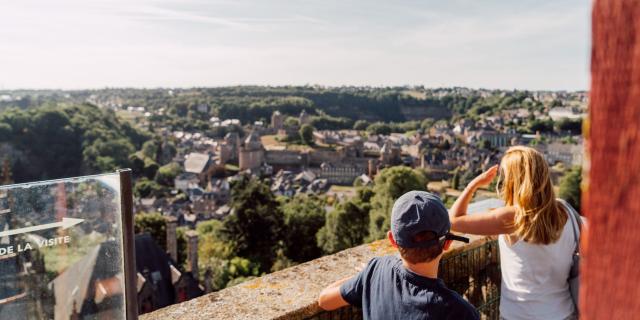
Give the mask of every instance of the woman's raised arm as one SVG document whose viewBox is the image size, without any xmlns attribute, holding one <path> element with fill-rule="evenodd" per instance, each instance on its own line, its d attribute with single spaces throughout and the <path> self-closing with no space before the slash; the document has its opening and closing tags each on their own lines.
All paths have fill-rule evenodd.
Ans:
<svg viewBox="0 0 640 320">
<path fill-rule="evenodd" d="M 472 180 L 466 188 L 462 192 L 449 211 L 449 215 L 451 223 L 451 229 L 457 232 L 481 235 L 494 235 L 508 233 L 512 232 L 512 224 L 515 212 L 514 208 L 506 207 L 500 208 L 487 212 L 478 213 L 471 215 L 467 215 L 467 211 L 468 205 L 477 189 L 481 187 L 489 185 L 497 175 L 498 166 L 495 165 Z"/>
<path fill-rule="evenodd" d="M 468 234 L 483 235 L 490 235 L 509 234 L 514 231 L 513 226 L 515 211 L 514 207 L 502 207 L 486 212 L 475 213 L 471 215 L 466 215 L 457 217 L 451 220 L 451 230 L 457 232 Z"/>
<path fill-rule="evenodd" d="M 449 211 L 449 215 L 451 220 L 452 220 L 456 217 L 462 216 L 467 214 L 468 203 L 472 200 L 474 194 L 478 188 L 489 185 L 497 175 L 498 165 L 495 165 L 472 180 L 462 192 Z"/>
</svg>

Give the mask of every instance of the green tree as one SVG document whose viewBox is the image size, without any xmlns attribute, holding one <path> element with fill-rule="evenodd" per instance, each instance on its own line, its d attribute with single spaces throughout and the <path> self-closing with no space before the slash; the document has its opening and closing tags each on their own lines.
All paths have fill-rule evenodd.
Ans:
<svg viewBox="0 0 640 320">
<path fill-rule="evenodd" d="M 554 123 L 556 128 L 556 131 L 561 132 L 565 132 L 567 131 L 574 135 L 581 134 L 582 132 L 582 119 L 573 119 L 563 118 L 558 121 Z"/>
<path fill-rule="evenodd" d="M 211 220 L 198 223 L 196 229 L 199 236 L 199 256 L 204 262 L 211 258 L 228 259 L 232 258 L 233 254 L 231 246 L 227 243 L 220 239 L 220 233 L 223 227 L 222 222 L 217 220 Z"/>
<path fill-rule="evenodd" d="M 379 239 L 384 238 L 390 227 L 390 216 L 394 201 L 406 192 L 414 190 L 425 190 L 427 182 L 424 172 L 406 167 L 402 166 L 393 167 L 384 169 L 375 177 L 375 184 L 373 189 L 374 195 L 371 199 L 371 205 L 368 240 L 372 241 Z"/>
<path fill-rule="evenodd" d="M 477 148 L 485 150 L 491 150 L 492 148 L 491 143 L 490 141 L 486 139 L 483 139 L 477 142 Z"/>
<path fill-rule="evenodd" d="M 550 103 L 550 107 L 552 108 L 555 107 L 559 107 L 563 106 L 563 102 L 561 100 L 555 99 Z"/>
<path fill-rule="evenodd" d="M 259 264 L 246 259 L 234 256 L 234 252 L 230 245 L 219 238 L 219 235 L 223 227 L 223 223 L 216 220 L 210 220 L 198 224 L 196 228 L 199 236 L 199 248 L 200 280 L 203 284 L 208 281 L 207 285 L 211 287 L 214 292 L 224 288 L 247 280 L 260 274 L 259 268 Z"/>
<path fill-rule="evenodd" d="M 312 145 L 313 143 L 313 134 L 314 130 L 313 126 L 312 126 L 308 124 L 305 124 L 300 128 L 299 133 L 300 137 L 303 143 L 307 144 L 308 145 Z"/>
<path fill-rule="evenodd" d="M 318 231 L 316 238 L 319 245 L 325 253 L 329 254 L 362 244 L 368 233 L 370 203 L 364 202 L 357 199 L 353 200 L 348 200 L 337 205 L 335 209 L 327 213 L 325 225 Z"/>
<path fill-rule="evenodd" d="M 120 122 L 112 111 L 104 110 L 91 105 L 58 105 L 50 103 L 46 106 L 25 110 L 10 109 L 0 114 L 0 140 L 7 141 L 20 157 L 15 160 L 14 166 L 21 166 L 14 169 L 16 183 L 50 178 L 57 178 L 102 172 L 129 166 L 130 162 L 128 156 L 149 137 L 124 122 Z"/>
<path fill-rule="evenodd" d="M 366 130 L 371 134 L 376 134 L 387 135 L 391 134 L 392 130 L 390 126 L 387 124 L 379 122 L 377 122 L 369 125 Z"/>
<path fill-rule="evenodd" d="M 159 165 L 151 158 L 145 158 L 144 160 L 144 164 L 143 173 L 146 178 L 152 180 L 155 178 L 156 174 L 159 169 Z"/>
<path fill-rule="evenodd" d="M 182 167 L 177 163 L 173 162 L 159 168 L 156 174 L 155 180 L 159 183 L 165 186 L 169 187 L 173 187 L 174 183 L 174 179 L 182 172 Z"/>
<path fill-rule="evenodd" d="M 554 123 L 552 119 L 543 120 L 534 118 L 534 119 L 529 121 L 527 125 L 528 130 L 532 133 L 541 132 L 552 132 L 554 127 Z"/>
<path fill-rule="evenodd" d="M 155 161 L 157 160 L 157 156 L 159 152 L 159 146 L 157 142 L 153 140 L 149 140 L 143 144 L 141 151 L 144 156 L 148 158 L 152 159 Z"/>
<path fill-rule="evenodd" d="M 125 138 L 118 139 L 108 139 L 110 140 L 97 139 L 83 151 L 83 155 L 86 161 L 92 164 L 92 167 L 96 170 L 101 172 L 114 170 L 125 165 L 129 162 L 128 156 L 135 151 L 133 144 Z"/>
<path fill-rule="evenodd" d="M 164 190 L 158 183 L 152 180 L 145 178 L 141 178 L 135 183 L 134 188 L 134 193 L 136 197 L 143 198 L 162 195 Z"/>
<path fill-rule="evenodd" d="M 144 170 L 145 162 L 144 158 L 139 151 L 135 153 L 131 154 L 129 157 L 130 167 L 132 170 L 133 175 L 137 177 L 143 174 Z"/>
<path fill-rule="evenodd" d="M 166 221 L 163 215 L 154 211 L 153 213 L 137 213 L 134 217 L 134 231 L 136 234 L 145 233 L 149 233 L 154 240 L 154 242 L 166 251 L 167 250 L 166 243 L 167 245 L 166 234 Z M 186 262 L 187 258 L 187 247 L 186 232 L 184 227 L 179 227 L 176 231 L 178 259 L 177 264 L 182 267 Z"/>
<path fill-rule="evenodd" d="M 283 248 L 281 248 L 276 251 L 276 257 L 270 271 L 273 272 L 279 271 L 288 268 L 297 264 L 297 263 L 288 258 L 285 254 Z"/>
<path fill-rule="evenodd" d="M 305 262 L 320 257 L 322 253 L 321 249 L 317 245 L 315 236 L 319 229 L 325 225 L 325 215 L 324 202 L 315 196 L 308 196 L 304 194 L 298 194 L 282 205 L 286 230 L 284 237 L 285 250 L 284 254 L 290 259 L 296 262 Z"/>
<path fill-rule="evenodd" d="M 460 177 L 459 168 L 454 169 L 454 173 L 451 179 L 451 187 L 454 189 L 458 190 L 460 187 L 460 182 L 461 178 Z"/>
<path fill-rule="evenodd" d="M 212 257 L 207 260 L 203 261 L 202 276 L 201 274 L 202 281 L 209 281 L 208 285 L 215 291 L 236 285 L 260 275 L 259 266 L 254 262 L 240 257 L 236 257 L 229 259 L 221 259 L 216 257 Z"/>
<path fill-rule="evenodd" d="M 299 125 L 299 121 L 297 118 L 293 117 L 287 117 L 284 122 L 284 126 L 290 128 L 296 127 Z"/>
<path fill-rule="evenodd" d="M 155 212 L 151 213 L 139 213 L 135 214 L 134 219 L 134 232 L 137 234 L 145 233 L 149 233 L 157 244 L 161 247 L 166 250 L 166 221 L 162 214 Z"/>
<path fill-rule="evenodd" d="M 176 155 L 177 153 L 177 149 L 174 143 L 173 143 L 169 141 L 166 141 L 160 145 L 159 157 L 158 162 L 165 165 L 170 163 Z"/>
<path fill-rule="evenodd" d="M 186 270 L 187 266 L 188 242 L 186 234 L 189 229 L 185 226 L 176 228 L 177 251 L 178 265 L 182 267 L 183 270 Z"/>
<path fill-rule="evenodd" d="M 356 130 L 362 131 L 366 130 L 370 123 L 365 120 L 357 120 L 354 124 L 353 129 Z"/>
<path fill-rule="evenodd" d="M 315 128 L 322 130 L 333 130 L 348 129 L 352 127 L 352 120 L 348 118 L 340 117 L 334 117 L 324 114 L 317 116 L 311 116 L 309 120 L 310 125 L 311 125 Z"/>
<path fill-rule="evenodd" d="M 271 192 L 268 185 L 253 177 L 244 176 L 233 184 L 230 205 L 234 212 L 223 220 L 223 227 L 220 233 L 222 239 L 231 245 L 237 255 L 260 263 L 261 271 L 269 271 L 275 257 L 273 253 L 277 249 L 284 224 L 284 219 L 278 203 Z"/>
<path fill-rule="evenodd" d="M 426 131 L 427 130 L 431 129 L 431 127 L 435 124 L 435 120 L 432 118 L 426 118 L 421 122 L 420 127 L 420 128 Z"/>
<path fill-rule="evenodd" d="M 579 212 L 580 211 L 581 197 L 581 191 L 580 187 L 582 176 L 582 170 L 580 166 L 574 166 L 568 171 L 563 176 L 560 181 L 559 188 L 559 197 L 566 200 L 568 202 Z"/>
<path fill-rule="evenodd" d="M 10 124 L 0 122 L 0 142 L 10 141 L 12 134 L 13 129 L 12 128 Z"/>
</svg>

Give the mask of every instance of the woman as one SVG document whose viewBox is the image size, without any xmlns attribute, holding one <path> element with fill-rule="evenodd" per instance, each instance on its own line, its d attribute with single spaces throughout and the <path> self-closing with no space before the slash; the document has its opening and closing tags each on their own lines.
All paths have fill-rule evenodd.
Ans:
<svg viewBox="0 0 640 320">
<path fill-rule="evenodd" d="M 502 278 L 500 308 L 501 318 L 509 320 L 516 319 L 535 319 L 554 320 L 575 319 L 576 310 L 571 297 L 567 280 L 572 262 L 572 257 L 576 244 L 573 233 L 569 209 L 556 200 L 546 161 L 538 151 L 529 147 L 517 146 L 507 150 L 499 166 L 494 166 L 474 179 L 465 189 L 449 211 L 453 231 L 481 235 L 499 235 L 499 243 Z M 496 190 L 507 206 L 485 212 L 466 216 L 468 204 L 479 187 L 488 186 L 499 172 Z"/>
</svg>

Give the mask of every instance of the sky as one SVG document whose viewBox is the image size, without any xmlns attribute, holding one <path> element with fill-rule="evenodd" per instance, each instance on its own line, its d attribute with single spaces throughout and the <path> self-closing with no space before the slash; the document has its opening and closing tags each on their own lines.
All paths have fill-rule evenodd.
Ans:
<svg viewBox="0 0 640 320">
<path fill-rule="evenodd" d="M 369 85 L 374 86 L 423 85 L 429 87 L 463 86 L 477 88 L 546 90 L 586 90 L 589 86 L 590 18 L 591 3 L 587 0 L 386 0 L 17 0 L 0 2 L 0 89 L 75 89 L 117 87 L 194 87 L 240 85 Z"/>
</svg>

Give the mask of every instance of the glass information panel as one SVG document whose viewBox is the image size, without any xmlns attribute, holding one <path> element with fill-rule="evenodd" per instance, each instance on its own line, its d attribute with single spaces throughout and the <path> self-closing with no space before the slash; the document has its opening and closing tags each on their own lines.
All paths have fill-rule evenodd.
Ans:
<svg viewBox="0 0 640 320">
<path fill-rule="evenodd" d="M 121 195 L 121 173 L 109 174 L 0 187 L 0 319 L 48 319 L 65 320 L 88 319 L 126 319 L 126 299 L 124 254 Z"/>
</svg>

